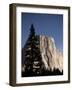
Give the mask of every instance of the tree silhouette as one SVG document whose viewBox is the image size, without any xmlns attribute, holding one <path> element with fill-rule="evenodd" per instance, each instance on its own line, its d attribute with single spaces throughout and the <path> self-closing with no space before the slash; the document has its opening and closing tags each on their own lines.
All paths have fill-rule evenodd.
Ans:
<svg viewBox="0 0 72 90">
<path fill-rule="evenodd" d="M 42 73 L 41 67 L 42 65 L 42 60 L 40 51 L 40 47 L 39 44 L 40 46 L 39 35 L 38 37 L 35 33 L 35 30 L 33 25 L 32 23 L 30 30 L 29 38 L 28 39 L 24 48 L 23 47 L 24 50 L 22 52 L 22 62 L 24 62 L 25 67 L 25 71 L 22 75 L 22 76 L 26 76 L 39 75 Z"/>
</svg>

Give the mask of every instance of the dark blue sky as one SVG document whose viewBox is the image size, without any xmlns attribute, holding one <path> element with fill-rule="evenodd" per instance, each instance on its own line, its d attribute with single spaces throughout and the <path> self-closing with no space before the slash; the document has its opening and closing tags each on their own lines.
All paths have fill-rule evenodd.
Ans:
<svg viewBox="0 0 72 90">
<path fill-rule="evenodd" d="M 36 34 L 41 35 L 45 35 L 49 37 L 53 37 L 55 41 L 56 46 L 59 50 L 63 52 L 63 15 L 51 14 L 43 14 L 29 13 L 22 13 L 21 19 L 22 23 L 21 22 L 22 27 L 21 25 L 22 33 L 21 37 L 22 36 L 21 38 L 23 39 L 21 40 L 22 44 L 21 42 L 22 46 L 23 47 L 28 37 L 30 31 L 30 27 L 32 23 L 33 24 L 35 29 Z"/>
</svg>

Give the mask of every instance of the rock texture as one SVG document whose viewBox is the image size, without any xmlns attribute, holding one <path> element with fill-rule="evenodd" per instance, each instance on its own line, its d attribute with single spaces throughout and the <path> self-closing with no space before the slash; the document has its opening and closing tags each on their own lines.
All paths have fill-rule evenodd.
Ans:
<svg viewBox="0 0 72 90">
<path fill-rule="evenodd" d="M 62 54 L 56 47 L 54 39 L 52 37 L 48 37 L 40 35 L 40 50 L 42 58 L 42 61 L 44 65 L 43 64 L 44 68 L 44 69 L 49 71 L 49 70 L 53 71 L 54 69 L 58 69 L 61 73 L 63 70 L 63 55 Z"/>
</svg>

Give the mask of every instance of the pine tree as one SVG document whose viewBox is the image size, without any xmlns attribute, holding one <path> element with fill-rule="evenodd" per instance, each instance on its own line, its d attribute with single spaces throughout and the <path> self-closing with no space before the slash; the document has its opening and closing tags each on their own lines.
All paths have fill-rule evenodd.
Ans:
<svg viewBox="0 0 72 90">
<path fill-rule="evenodd" d="M 30 34 L 28 39 L 24 48 L 24 52 L 21 52 L 24 54 L 21 54 L 25 56 L 21 56 L 24 58 L 22 58 L 26 67 L 25 68 L 25 72 L 24 72 L 26 76 L 36 76 L 34 75 L 38 76 L 36 75 L 41 75 L 42 71 L 41 68 L 42 64 L 42 60 L 40 50 L 40 45 L 39 47 L 40 43 L 39 36 L 38 37 L 35 33 L 35 30 L 33 25 L 32 23 L 30 30 Z"/>
</svg>

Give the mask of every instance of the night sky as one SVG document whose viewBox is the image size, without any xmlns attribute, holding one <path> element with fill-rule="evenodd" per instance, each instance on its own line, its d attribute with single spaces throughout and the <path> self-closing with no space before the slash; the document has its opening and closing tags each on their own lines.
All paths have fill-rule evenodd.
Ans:
<svg viewBox="0 0 72 90">
<path fill-rule="evenodd" d="M 55 41 L 56 46 L 62 53 L 63 51 L 63 15 L 53 14 L 44 14 L 30 13 L 22 13 L 21 16 L 21 26 L 22 24 L 21 29 L 22 30 L 21 33 L 22 34 L 21 37 L 22 35 L 21 39 L 22 37 L 21 43 L 22 45 L 21 46 L 23 47 L 25 43 L 28 38 L 28 37 L 30 30 L 31 24 L 33 24 L 35 29 L 36 34 L 39 35 L 44 35 L 49 37 L 53 37 Z"/>
</svg>

